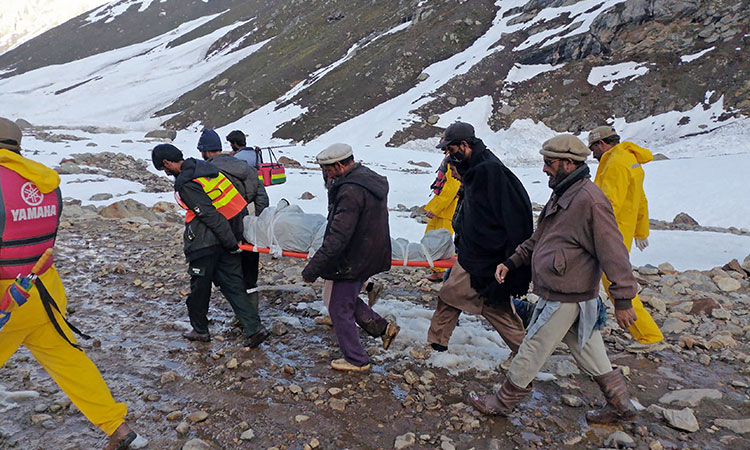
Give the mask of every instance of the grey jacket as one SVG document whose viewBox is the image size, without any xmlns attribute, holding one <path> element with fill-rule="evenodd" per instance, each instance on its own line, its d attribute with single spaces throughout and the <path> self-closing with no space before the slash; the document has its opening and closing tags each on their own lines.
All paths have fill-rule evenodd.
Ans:
<svg viewBox="0 0 750 450">
<path fill-rule="evenodd" d="M 258 216 L 265 208 L 269 206 L 269 199 L 262 181 L 258 179 L 258 175 L 257 170 L 249 165 L 244 161 L 237 158 L 231 155 L 222 153 L 209 158 L 208 161 L 216 166 L 224 175 L 228 177 L 240 194 L 247 202 L 255 204 L 255 215 Z"/>
</svg>

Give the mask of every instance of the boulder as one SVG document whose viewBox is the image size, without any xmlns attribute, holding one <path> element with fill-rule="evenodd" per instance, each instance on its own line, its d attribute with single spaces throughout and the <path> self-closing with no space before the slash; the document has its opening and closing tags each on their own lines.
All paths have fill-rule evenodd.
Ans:
<svg viewBox="0 0 750 450">
<path fill-rule="evenodd" d="M 146 138 L 167 139 L 172 140 L 172 141 L 176 138 L 177 132 L 174 130 L 159 129 L 157 130 L 153 130 L 148 132 L 145 136 Z"/>
<path fill-rule="evenodd" d="M 682 389 L 678 390 L 672 391 L 662 396 L 658 401 L 665 404 L 674 404 L 678 406 L 686 406 L 695 407 L 704 399 L 720 399 L 724 396 L 721 392 L 715 389 Z"/>
<path fill-rule="evenodd" d="M 686 213 L 682 212 L 677 214 L 673 220 L 671 224 L 678 225 L 699 226 L 698 222 Z"/>
<path fill-rule="evenodd" d="M 128 219 L 138 217 L 143 218 L 149 221 L 159 221 L 158 216 L 149 208 L 141 203 L 131 199 L 127 199 L 112 204 L 103 208 L 99 212 L 100 216 L 110 218 Z"/>
<path fill-rule="evenodd" d="M 720 427 L 726 428 L 738 434 L 744 434 L 750 432 L 750 419 L 733 420 L 729 419 L 715 419 L 714 424 Z"/>
</svg>

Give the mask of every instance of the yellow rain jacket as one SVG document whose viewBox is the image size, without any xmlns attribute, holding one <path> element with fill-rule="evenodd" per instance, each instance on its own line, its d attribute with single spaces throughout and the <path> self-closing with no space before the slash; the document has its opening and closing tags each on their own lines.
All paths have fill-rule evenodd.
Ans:
<svg viewBox="0 0 750 450">
<path fill-rule="evenodd" d="M 32 287 L 27 302 L 12 313 L 10 319 L 0 331 L 0 368 L 22 344 L 27 347 L 35 358 L 86 417 L 108 435 L 112 434 L 124 421 L 127 409 L 123 403 L 116 403 L 98 369 L 85 353 L 73 347 L 60 336 L 47 316 L 37 289 Z M 47 195 L 59 187 L 60 178 L 57 172 L 7 149 L 0 148 L 0 164 L 35 184 L 42 194 Z M 56 269 L 53 265 L 39 276 L 61 311 L 65 313 L 67 302 L 63 285 Z M 58 322 L 70 341 L 76 343 L 72 332 L 58 314 Z M 0 283 L 0 296 L 15 281 L 2 279 Z M 6 227 L 14 223 L 6 219 Z"/>
<path fill-rule="evenodd" d="M 642 165 L 653 160 L 653 156 L 650 151 L 631 142 L 622 142 L 603 154 L 594 181 L 610 200 L 619 229 L 623 237 L 625 246 L 630 250 L 634 238 L 643 239 L 649 236 L 649 227 L 648 204 L 643 188 L 644 174 Z"/>
<path fill-rule="evenodd" d="M 440 194 L 434 196 L 425 207 L 425 210 L 430 211 L 436 215 L 428 221 L 426 231 L 437 229 L 447 229 L 453 234 L 453 230 L 451 222 L 457 206 L 457 193 L 462 183 L 452 176 L 450 168 L 445 173 L 445 182 Z"/>
<path fill-rule="evenodd" d="M 618 227 L 622 235 L 625 246 L 630 252 L 634 238 L 643 239 L 649 236 L 649 227 L 648 204 L 643 187 L 643 183 L 645 175 L 642 165 L 653 160 L 653 156 L 650 151 L 631 142 L 622 142 L 603 154 L 596 174 L 594 182 L 605 194 L 611 202 Z M 636 323 L 628 329 L 635 340 L 644 344 L 656 343 L 663 340 L 663 336 L 654 320 L 644 307 L 638 295 L 631 300 L 636 316 Z M 610 281 L 603 274 L 602 279 L 605 289 L 609 295 Z"/>
</svg>

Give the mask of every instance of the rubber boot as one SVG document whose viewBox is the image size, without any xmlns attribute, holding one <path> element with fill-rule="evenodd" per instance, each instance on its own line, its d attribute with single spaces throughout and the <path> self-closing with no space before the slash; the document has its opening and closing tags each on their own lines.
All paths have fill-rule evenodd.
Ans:
<svg viewBox="0 0 750 450">
<path fill-rule="evenodd" d="M 470 404 L 483 414 L 490 415 L 508 416 L 512 411 L 517 403 L 530 393 L 532 389 L 531 385 L 525 388 L 518 387 L 507 378 L 500 389 L 494 394 L 480 396 L 474 392 L 470 392 L 468 400 Z"/>
<path fill-rule="evenodd" d="M 636 411 L 631 401 L 631 398 L 628 392 L 625 379 L 619 368 L 607 373 L 593 378 L 599 385 L 607 401 L 606 406 L 601 409 L 587 412 L 587 422 L 595 424 L 601 424 L 605 425 L 612 424 L 622 421 L 630 421 L 636 417 Z"/>
</svg>

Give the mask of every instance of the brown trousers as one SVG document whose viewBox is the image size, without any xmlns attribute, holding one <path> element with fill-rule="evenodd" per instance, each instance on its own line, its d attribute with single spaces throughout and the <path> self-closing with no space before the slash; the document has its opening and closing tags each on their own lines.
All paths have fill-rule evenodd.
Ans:
<svg viewBox="0 0 750 450">
<path fill-rule="evenodd" d="M 484 299 L 470 286 L 470 275 L 456 262 L 449 276 L 440 291 L 437 307 L 433 315 L 427 337 L 428 342 L 447 346 L 461 313 L 479 314 L 487 319 L 493 328 L 497 331 L 513 353 L 517 353 L 526 333 L 521 320 L 517 315 L 512 305 L 502 309 L 489 307 L 484 304 Z"/>
</svg>

